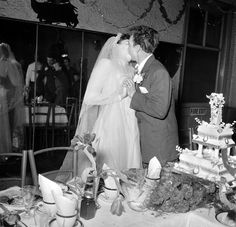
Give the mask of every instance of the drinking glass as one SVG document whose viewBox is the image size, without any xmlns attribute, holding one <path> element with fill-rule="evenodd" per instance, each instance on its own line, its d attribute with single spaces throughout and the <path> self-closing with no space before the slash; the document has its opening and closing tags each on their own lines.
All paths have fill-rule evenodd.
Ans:
<svg viewBox="0 0 236 227">
<path fill-rule="evenodd" d="M 29 185 L 25 185 L 24 187 L 23 185 L 22 192 L 22 196 L 25 208 L 25 212 L 24 217 L 31 217 L 30 210 L 33 204 L 35 194 L 36 190 L 36 186 Z"/>
</svg>

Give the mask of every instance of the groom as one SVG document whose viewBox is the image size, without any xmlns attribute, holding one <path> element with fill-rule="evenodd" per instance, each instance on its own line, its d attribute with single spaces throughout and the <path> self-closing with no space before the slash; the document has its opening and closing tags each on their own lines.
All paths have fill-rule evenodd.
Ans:
<svg viewBox="0 0 236 227">
<path fill-rule="evenodd" d="M 158 32 L 151 28 L 146 26 L 136 26 L 130 29 L 129 51 L 132 59 L 137 62 L 138 65 L 137 72 L 138 79 L 135 86 L 133 79 L 126 81 L 124 86 L 128 86 L 128 93 L 132 100 L 130 107 L 135 110 L 139 128 L 142 156 L 144 163 L 148 163 L 153 156 L 157 156 L 157 157 L 163 167 L 167 162 L 176 160 L 177 156 L 176 145 L 178 145 L 178 132 L 174 106 L 174 101 L 172 93 L 172 81 L 165 67 L 154 57 L 153 53 L 159 43 L 158 36 Z M 140 83 L 140 76 L 142 81 Z"/>
</svg>

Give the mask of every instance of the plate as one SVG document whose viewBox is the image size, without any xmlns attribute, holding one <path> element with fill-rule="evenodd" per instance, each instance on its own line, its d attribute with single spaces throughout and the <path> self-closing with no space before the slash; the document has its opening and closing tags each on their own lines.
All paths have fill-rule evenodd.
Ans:
<svg viewBox="0 0 236 227">
<path fill-rule="evenodd" d="M 219 212 L 216 216 L 216 220 L 222 224 L 229 227 L 234 227 L 236 226 L 236 222 L 231 219 L 229 219 L 228 214 L 230 213 L 226 212 L 221 212 L 220 214 Z"/>
<path fill-rule="evenodd" d="M 57 224 L 56 219 L 57 218 L 53 218 L 49 223 L 49 227 L 59 227 Z M 82 221 L 77 219 L 74 225 L 72 226 L 75 227 L 84 227 L 83 223 L 82 222 Z"/>
</svg>

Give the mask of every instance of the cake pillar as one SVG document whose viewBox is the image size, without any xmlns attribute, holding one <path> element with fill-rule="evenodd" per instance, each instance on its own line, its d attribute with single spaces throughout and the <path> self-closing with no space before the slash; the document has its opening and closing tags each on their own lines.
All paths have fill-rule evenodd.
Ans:
<svg viewBox="0 0 236 227">
<path fill-rule="evenodd" d="M 216 148 L 215 149 L 214 154 L 214 158 L 218 160 L 219 158 L 219 153 L 220 149 Z"/>
<path fill-rule="evenodd" d="M 196 156 L 198 157 L 202 157 L 203 155 L 203 145 L 201 144 L 197 144 L 199 145 L 198 148 L 198 152 Z"/>
</svg>

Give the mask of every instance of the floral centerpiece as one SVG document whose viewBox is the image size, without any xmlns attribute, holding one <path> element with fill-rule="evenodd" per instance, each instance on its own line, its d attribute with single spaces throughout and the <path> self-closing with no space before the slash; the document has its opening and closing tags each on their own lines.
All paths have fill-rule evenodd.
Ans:
<svg viewBox="0 0 236 227">
<path fill-rule="evenodd" d="M 113 201 L 111 205 L 111 209 L 110 210 L 112 214 L 120 216 L 124 211 L 124 208 L 122 203 L 124 199 L 121 186 L 120 181 L 128 183 L 126 176 L 117 170 L 111 169 L 110 168 L 106 169 L 99 170 L 97 169 L 96 160 L 96 152 L 94 148 L 92 146 L 93 141 L 95 140 L 96 134 L 93 134 L 87 133 L 82 136 L 76 135 L 72 140 L 71 145 L 74 150 L 78 152 L 82 152 L 87 156 L 90 161 L 92 165 L 91 167 L 85 168 L 81 176 L 81 179 L 84 185 L 92 178 L 97 181 L 96 182 L 94 186 L 95 198 L 96 201 L 96 195 L 99 187 L 100 177 L 104 180 L 110 177 L 114 179 L 117 189 L 117 194 Z M 97 207 L 98 209 L 100 205 L 96 202 L 97 203 Z M 83 192 L 84 194 L 84 189 Z"/>
<path fill-rule="evenodd" d="M 187 212 L 206 205 L 211 203 L 216 200 L 216 195 L 217 191 L 216 184 L 212 182 L 195 177 L 187 174 L 174 172 L 172 167 L 168 166 L 163 168 L 162 171 L 160 180 L 157 186 L 151 193 L 147 203 L 147 208 L 161 212 L 173 212 L 180 213 Z"/>
<path fill-rule="evenodd" d="M 219 93 L 211 93 L 211 95 L 206 97 L 210 99 L 209 103 L 211 108 L 211 114 L 210 123 L 215 125 L 219 125 L 222 121 L 222 109 L 224 105 L 225 101 L 222 93 L 218 94 Z"/>
</svg>

